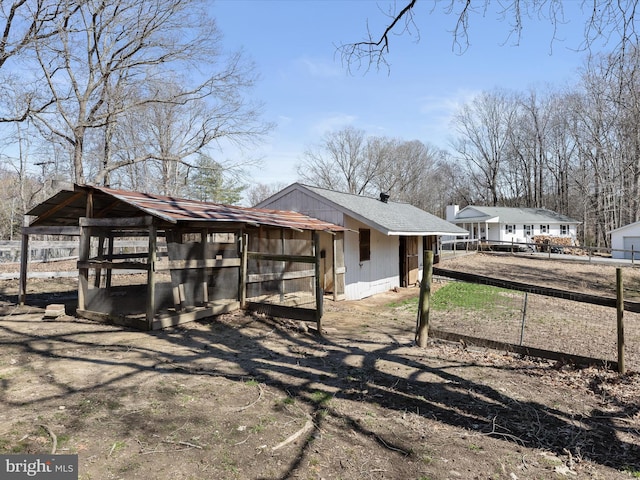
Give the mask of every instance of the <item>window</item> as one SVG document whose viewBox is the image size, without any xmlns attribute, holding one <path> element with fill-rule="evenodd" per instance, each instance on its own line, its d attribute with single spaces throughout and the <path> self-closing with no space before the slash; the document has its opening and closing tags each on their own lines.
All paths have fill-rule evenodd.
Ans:
<svg viewBox="0 0 640 480">
<path fill-rule="evenodd" d="M 359 254 L 360 262 L 369 261 L 370 259 L 370 229 L 359 229 Z"/>
<path fill-rule="evenodd" d="M 568 225 L 560 225 L 560 234 L 563 235 L 568 235 Z"/>
<path fill-rule="evenodd" d="M 549 225 L 540 225 L 540 232 L 541 234 L 545 234 L 549 233 Z"/>
<path fill-rule="evenodd" d="M 516 227 L 515 225 L 505 225 L 505 233 L 510 234 L 511 234 L 515 233 Z"/>
<path fill-rule="evenodd" d="M 533 233 L 533 229 L 534 229 L 533 225 L 524 225 L 524 231 L 526 236 L 531 236 Z"/>
</svg>

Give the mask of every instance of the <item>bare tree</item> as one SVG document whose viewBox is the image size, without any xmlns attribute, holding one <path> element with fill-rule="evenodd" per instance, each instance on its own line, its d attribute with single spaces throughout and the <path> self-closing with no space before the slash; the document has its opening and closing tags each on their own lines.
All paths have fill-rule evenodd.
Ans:
<svg viewBox="0 0 640 480">
<path fill-rule="evenodd" d="M 246 199 L 246 203 L 250 206 L 254 206 L 270 197 L 286 187 L 287 183 L 277 182 L 271 184 L 255 183 L 248 187 L 245 195 Z"/>
<path fill-rule="evenodd" d="M 412 204 L 429 211 L 435 209 L 434 200 L 431 195 L 434 180 L 433 176 L 442 157 L 442 152 L 434 147 L 417 140 L 409 141 L 381 138 L 377 142 L 385 153 L 374 183 L 380 191 L 389 193 L 395 200 Z"/>
<path fill-rule="evenodd" d="M 64 23 L 64 12 L 74 11 L 61 9 L 61 0 L 15 0 L 0 2 L 0 70 L 2 74 L 0 78 L 0 96 L 2 112 L 0 116 L 0 123 L 25 121 L 30 112 L 44 108 L 51 103 L 51 99 L 41 99 L 34 84 L 24 75 L 18 75 L 5 68 L 8 61 L 23 57 L 26 52 L 33 48 L 36 42 L 45 40 L 52 35 L 51 23 L 55 18 Z"/>
<path fill-rule="evenodd" d="M 503 180 L 501 173 L 503 167 L 508 158 L 510 142 L 517 110 L 517 101 L 511 93 L 500 90 L 492 92 L 485 92 L 477 97 L 470 103 L 463 106 L 454 116 L 453 124 L 459 135 L 453 146 L 473 174 L 480 198 L 485 202 L 491 205 L 497 205 L 503 196 L 501 190 Z"/>
<path fill-rule="evenodd" d="M 327 134 L 321 144 L 314 149 L 306 152 L 304 161 L 298 166 L 299 177 L 306 183 L 335 190 L 362 195 L 376 196 L 381 192 L 388 193 L 394 200 L 409 203 L 431 211 L 440 210 L 439 195 L 433 195 L 436 191 L 431 182 L 445 155 L 442 151 L 416 140 L 410 141 L 385 137 L 366 137 L 364 131 L 348 127 L 341 130 Z"/>
<path fill-rule="evenodd" d="M 216 171 L 225 177 L 225 182 L 236 183 L 236 174 L 241 175 L 245 168 L 258 162 L 250 156 L 245 156 L 239 160 L 229 161 L 216 158 L 217 141 L 222 139 L 248 145 L 263 134 L 267 125 L 254 122 L 259 114 L 257 110 L 245 107 L 241 95 L 233 97 L 230 92 L 213 103 L 213 98 L 193 100 L 186 103 L 166 102 L 151 102 L 123 112 L 111 130 L 110 141 L 103 138 L 94 145 L 98 148 L 90 165 L 97 170 L 92 178 L 104 182 L 111 177 L 111 183 L 130 187 L 135 189 L 173 195 L 188 191 L 187 177 L 200 167 L 202 157 L 212 158 Z M 179 78 L 171 82 L 167 80 L 156 86 L 178 97 L 181 91 Z M 109 162 L 104 161 L 107 156 L 102 147 L 110 144 Z"/>
<path fill-rule="evenodd" d="M 451 0 L 440 2 L 424 2 L 428 7 L 417 15 L 418 6 L 424 4 L 415 0 L 406 0 L 402 3 L 391 2 L 387 10 L 380 8 L 380 12 L 386 19 L 380 31 L 372 31 L 368 26 L 363 40 L 340 45 L 338 49 L 344 63 L 349 70 L 363 68 L 368 69 L 372 66 L 390 68 L 387 59 L 394 36 L 410 35 L 420 40 L 419 15 L 427 15 L 439 10 L 452 20 L 447 30 L 452 32 L 452 49 L 458 53 L 464 53 L 470 45 L 470 38 L 474 24 L 486 21 L 488 11 L 495 13 L 505 25 L 505 41 L 518 45 L 524 30 L 524 19 L 531 18 L 549 23 L 552 27 L 552 37 L 548 40 L 551 47 L 561 36 L 562 25 L 568 21 L 563 0 L 515 0 L 508 2 L 502 2 L 498 0 L 481 0 L 474 2 L 467 0 Z M 638 3 L 634 1 L 622 2 L 614 0 L 589 0 L 581 3 L 584 19 L 584 33 L 582 39 L 576 39 L 576 49 L 588 51 L 597 40 L 618 42 L 612 47 L 623 53 L 638 42 L 638 35 L 635 25 L 636 11 Z"/>
<path fill-rule="evenodd" d="M 256 80 L 252 65 L 246 62 L 240 53 L 225 59 L 220 51 L 221 39 L 215 24 L 206 14 L 206 3 L 199 0 L 120 0 L 113 2 L 89 0 L 78 4 L 74 12 L 64 12 L 68 21 L 55 23 L 55 33 L 36 43 L 35 56 L 49 93 L 56 101 L 50 107 L 32 115 L 43 132 L 68 144 L 73 150 L 74 180 L 80 183 L 87 181 L 85 169 L 87 164 L 85 145 L 89 135 L 101 129 L 103 141 L 103 157 L 99 167 L 94 166 L 93 182 L 106 183 L 111 172 L 126 165 L 151 159 L 179 162 L 186 158 L 159 148 L 159 154 L 147 154 L 146 158 L 137 156 L 111 162 L 114 123 L 125 115 L 164 105 L 166 109 L 204 102 L 216 113 L 199 121 L 203 132 L 192 144 L 204 148 L 213 141 L 228 137 L 238 140 L 254 138 L 266 132 L 270 126 L 259 121 L 259 109 L 244 99 L 243 94 Z M 166 80 L 178 79 L 181 83 L 181 89 L 166 88 Z M 190 77 L 179 77 L 177 71 L 190 71 Z M 198 150 L 192 148 L 180 154 L 186 156 Z"/>
<path fill-rule="evenodd" d="M 385 161 L 382 156 L 373 157 L 368 154 L 367 140 L 364 131 L 349 127 L 345 127 L 344 129 L 327 133 L 319 145 L 306 151 L 302 162 L 297 168 L 298 177 L 304 182 L 321 187 L 360 195 L 368 192 L 373 186 L 372 182 L 379 171 L 379 166 Z"/>
</svg>

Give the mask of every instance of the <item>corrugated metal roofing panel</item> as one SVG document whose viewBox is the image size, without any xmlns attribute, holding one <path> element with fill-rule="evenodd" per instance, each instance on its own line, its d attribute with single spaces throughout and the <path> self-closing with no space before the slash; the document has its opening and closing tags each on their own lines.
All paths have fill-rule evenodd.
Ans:
<svg viewBox="0 0 640 480">
<path fill-rule="evenodd" d="M 171 223 L 190 222 L 220 222 L 270 226 L 302 230 L 325 231 L 345 231 L 343 227 L 306 216 L 297 212 L 260 209 L 225 205 L 179 198 L 93 186 L 76 186 L 76 191 L 62 191 L 30 210 L 27 214 L 39 217 L 35 223 L 50 225 L 60 225 L 77 224 L 78 218 L 86 216 L 86 194 L 94 191 L 94 216 L 99 217 L 129 217 L 144 213 Z M 84 195 L 77 194 L 84 191 Z"/>
</svg>

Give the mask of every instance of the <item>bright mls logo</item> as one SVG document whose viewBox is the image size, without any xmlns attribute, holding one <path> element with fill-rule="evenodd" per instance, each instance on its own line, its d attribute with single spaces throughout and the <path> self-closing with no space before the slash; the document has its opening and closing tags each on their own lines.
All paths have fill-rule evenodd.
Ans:
<svg viewBox="0 0 640 480">
<path fill-rule="evenodd" d="M 54 480 L 78 480 L 78 455 L 0 455 L 0 479 L 5 480 L 41 479 Z"/>
</svg>

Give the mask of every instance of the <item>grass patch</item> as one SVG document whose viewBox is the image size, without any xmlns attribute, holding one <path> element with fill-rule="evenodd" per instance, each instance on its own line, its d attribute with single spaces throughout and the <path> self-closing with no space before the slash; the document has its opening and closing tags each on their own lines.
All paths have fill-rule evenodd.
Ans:
<svg viewBox="0 0 640 480">
<path fill-rule="evenodd" d="M 314 391 L 311 395 L 311 400 L 316 404 L 322 406 L 326 406 L 333 397 L 333 395 L 327 392 L 318 391 Z"/>
<path fill-rule="evenodd" d="M 631 467 L 626 467 L 622 470 L 626 473 L 632 478 L 640 478 L 640 470 L 636 470 L 635 468 Z"/>
<path fill-rule="evenodd" d="M 498 298 L 512 292 L 509 290 L 497 287 L 485 285 L 460 282 L 451 282 L 437 290 L 431 297 L 431 307 L 435 310 L 447 310 L 455 308 L 459 308 L 471 310 L 490 310 L 498 302 Z"/>
<path fill-rule="evenodd" d="M 431 309 L 443 311 L 459 308 L 470 310 L 491 310 L 497 304 L 499 299 L 520 292 L 515 292 L 505 289 L 492 286 L 462 282 L 450 282 L 440 288 L 431 295 Z M 396 308 L 417 309 L 419 304 L 419 297 L 405 299 L 399 302 L 393 302 L 386 305 L 390 308 Z"/>
</svg>

